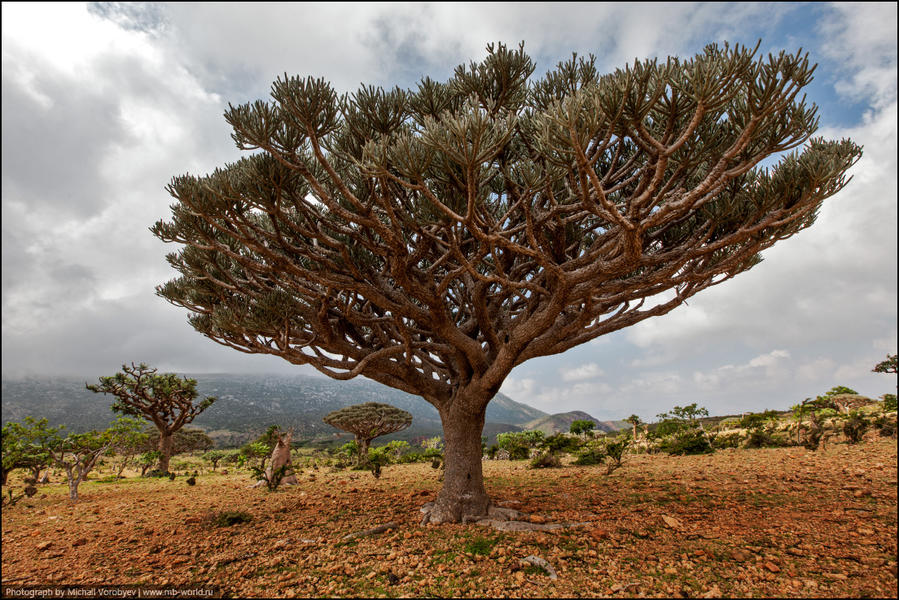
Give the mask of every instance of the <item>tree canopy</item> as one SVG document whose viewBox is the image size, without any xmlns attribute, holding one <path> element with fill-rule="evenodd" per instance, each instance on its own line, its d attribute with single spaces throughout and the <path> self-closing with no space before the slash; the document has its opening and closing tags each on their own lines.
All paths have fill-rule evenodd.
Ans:
<svg viewBox="0 0 899 600">
<path fill-rule="evenodd" d="M 691 59 L 642 60 L 607 74 L 598 73 L 594 56 L 572 58 L 534 80 L 535 65 L 525 51 L 490 45 L 484 61 L 459 66 L 445 84 L 424 77 L 414 89 L 364 87 L 340 96 L 325 80 L 284 75 L 272 84 L 270 99 L 230 107 L 225 115 L 239 148 L 256 152 L 205 176 L 176 176 L 166 188 L 175 199 L 171 221 L 159 221 L 150 229 L 159 239 L 184 245 L 167 259 L 180 276 L 156 289 L 159 295 L 190 312 L 190 325 L 214 341 L 243 352 L 272 354 L 343 380 L 360 375 L 425 398 L 440 411 L 447 445 L 446 480 L 438 504 L 446 508 L 452 497 L 475 498 L 476 506 L 452 509 L 441 518 L 460 520 L 460 510 L 486 511 L 477 444 L 486 406 L 513 368 L 530 359 L 555 354 L 677 307 L 693 295 L 758 265 L 761 251 L 811 225 L 823 201 L 844 187 L 862 150 L 850 140 L 832 141 L 812 137 L 818 125 L 815 108 L 801 93 L 815 69 L 803 53 L 758 55 L 758 48 L 713 44 Z"/>
<path fill-rule="evenodd" d="M 408 412 L 388 404 L 369 402 L 362 404 L 349 406 L 332 412 L 323 417 L 324 422 L 334 427 L 354 434 L 357 443 L 359 447 L 359 460 L 364 461 L 368 451 L 368 447 L 372 439 L 407 428 L 412 423 L 412 415 Z"/>
<path fill-rule="evenodd" d="M 897 354 L 893 355 L 887 355 L 886 360 L 879 362 L 872 370 L 872 372 L 897 374 Z"/>
</svg>

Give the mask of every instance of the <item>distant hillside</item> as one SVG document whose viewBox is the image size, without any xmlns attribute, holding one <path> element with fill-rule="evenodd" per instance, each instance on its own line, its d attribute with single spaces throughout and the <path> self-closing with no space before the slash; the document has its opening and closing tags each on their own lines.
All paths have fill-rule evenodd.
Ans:
<svg viewBox="0 0 899 600">
<path fill-rule="evenodd" d="M 194 421 L 193 425 L 203 429 L 221 445 L 240 444 L 260 433 L 271 424 L 294 428 L 296 440 L 314 440 L 335 439 L 336 430 L 321 420 L 327 413 L 345 406 L 366 402 L 385 402 L 413 414 L 413 425 L 408 429 L 383 439 L 411 439 L 441 435 L 442 430 L 437 410 L 421 398 L 364 379 L 337 381 L 322 377 L 209 374 L 189 375 L 197 380 L 200 396 L 216 396 L 217 402 Z M 116 417 L 109 408 L 113 399 L 84 389 L 85 380 L 94 383 L 95 379 L 55 378 L 28 378 L 21 380 L 3 380 L 2 385 L 2 422 L 21 421 L 25 416 L 46 417 L 52 425 L 66 425 L 68 431 L 78 432 L 105 427 Z M 548 415 L 499 393 L 488 406 L 484 434 L 493 439 L 497 433 L 522 429 L 521 424 Z"/>
<path fill-rule="evenodd" d="M 539 417 L 524 424 L 522 429 L 529 430 L 539 430 L 548 435 L 561 432 L 568 432 L 572 423 L 577 420 L 589 420 L 596 424 L 596 430 L 606 432 L 610 432 L 619 430 L 629 426 L 628 424 L 622 421 L 601 421 L 582 411 L 569 411 L 571 412 L 560 413 Z"/>
</svg>

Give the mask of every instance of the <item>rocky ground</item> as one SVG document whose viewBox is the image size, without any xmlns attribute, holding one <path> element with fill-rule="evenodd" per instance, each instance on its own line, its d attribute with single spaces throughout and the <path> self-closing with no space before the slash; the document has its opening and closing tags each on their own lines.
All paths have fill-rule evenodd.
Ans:
<svg viewBox="0 0 899 600">
<path fill-rule="evenodd" d="M 250 489 L 247 473 L 200 475 L 192 488 L 181 478 L 174 481 L 131 478 L 114 483 L 86 482 L 79 488 L 81 501 L 70 503 L 65 484 L 44 485 L 36 496 L 2 510 L 2 586 L 56 584 L 184 586 L 207 588 L 228 596 L 309 596 L 572 597 L 576 596 L 819 597 L 897 597 L 897 447 L 894 439 L 874 438 L 860 445 L 832 444 L 816 452 L 795 448 L 720 451 L 702 456 L 635 455 L 610 476 L 603 466 L 532 470 L 523 462 L 486 461 L 487 491 L 499 502 L 529 514 L 533 524 L 581 523 L 576 527 L 542 531 L 499 531 L 481 524 L 421 526 L 419 508 L 439 490 L 438 473 L 426 464 L 389 466 L 379 480 L 366 472 L 304 471 L 299 485 L 268 493 L 264 488 Z M 225 511 L 245 512 L 252 520 L 226 526 L 212 517 Z M 343 536 L 395 521 L 395 529 L 345 540 Z"/>
</svg>

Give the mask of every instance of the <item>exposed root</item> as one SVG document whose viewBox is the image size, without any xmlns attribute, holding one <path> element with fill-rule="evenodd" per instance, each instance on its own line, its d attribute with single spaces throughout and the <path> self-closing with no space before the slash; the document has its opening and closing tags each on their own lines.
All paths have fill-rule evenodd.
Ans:
<svg viewBox="0 0 899 600">
<path fill-rule="evenodd" d="M 393 521 L 392 521 L 385 524 L 366 530 L 345 535 L 342 539 L 347 540 L 381 533 L 394 528 L 398 527 L 398 523 Z"/>
</svg>

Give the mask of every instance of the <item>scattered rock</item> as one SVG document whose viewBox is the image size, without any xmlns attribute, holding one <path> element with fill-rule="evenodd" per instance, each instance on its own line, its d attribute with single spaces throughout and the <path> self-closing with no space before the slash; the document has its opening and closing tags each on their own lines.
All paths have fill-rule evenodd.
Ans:
<svg viewBox="0 0 899 600">
<path fill-rule="evenodd" d="M 50 541 L 46 541 L 37 544 L 37 550 L 42 551 L 44 551 L 48 549 L 52 546 L 52 542 Z"/>
<path fill-rule="evenodd" d="M 739 562 L 745 562 L 751 558 L 751 554 L 745 550 L 738 549 L 731 551 L 731 557 L 735 560 Z"/>
<path fill-rule="evenodd" d="M 83 545 L 87 544 L 88 540 L 87 539 L 82 537 L 77 539 L 72 542 L 72 546 L 75 547 L 83 546 Z"/>
<path fill-rule="evenodd" d="M 766 561 L 763 565 L 767 570 L 773 573 L 779 573 L 781 569 L 771 561 Z"/>
<path fill-rule="evenodd" d="M 666 525 L 674 529 L 678 530 L 683 528 L 683 524 L 675 518 L 667 515 L 662 515 L 661 518 Z"/>
<path fill-rule="evenodd" d="M 528 520 L 531 524 L 532 523 L 542 524 L 547 522 L 547 520 L 543 517 L 539 515 L 530 515 L 528 516 Z"/>
</svg>

